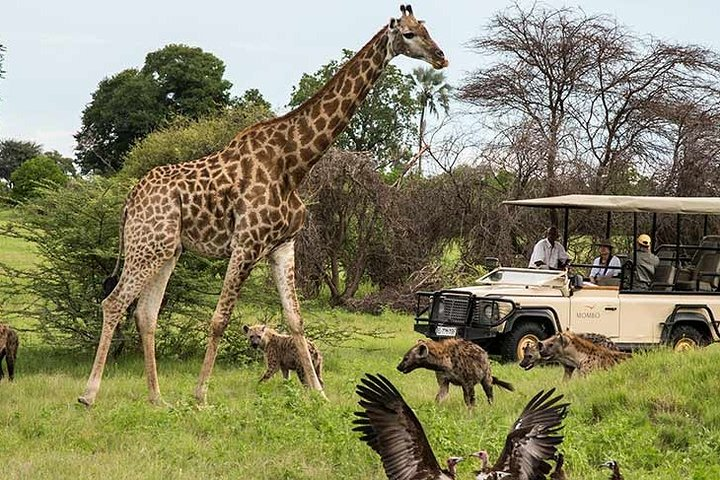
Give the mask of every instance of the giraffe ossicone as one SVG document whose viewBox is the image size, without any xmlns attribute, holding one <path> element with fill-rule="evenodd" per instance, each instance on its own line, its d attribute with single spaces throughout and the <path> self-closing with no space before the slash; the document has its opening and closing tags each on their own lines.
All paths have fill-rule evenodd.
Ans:
<svg viewBox="0 0 720 480">
<path fill-rule="evenodd" d="M 294 281 L 294 239 L 305 220 L 305 208 L 296 191 L 301 181 L 345 127 L 390 60 L 399 54 L 423 60 L 438 69 L 448 66 L 447 59 L 430 36 L 423 22 L 415 18 L 410 5 L 402 5 L 400 17 L 392 19 L 312 97 L 289 114 L 245 128 L 221 151 L 193 161 L 157 167 L 144 176 L 129 194 L 124 207 L 119 255 L 124 254 L 124 265 L 116 286 L 102 303 L 103 327 L 93 366 L 84 393 L 77 399 L 84 405 L 92 406 L 98 392 L 113 332 L 131 303 L 137 299 L 135 315 L 143 346 L 150 402 L 161 402 L 155 359 L 155 333 L 158 313 L 168 280 L 183 249 L 191 249 L 202 255 L 230 258 L 219 299 L 211 320 L 208 345 L 195 392 L 197 402 L 204 403 L 220 339 L 229 321 L 243 283 L 259 260 L 268 257 L 282 303 L 284 318 L 300 352 L 307 385 L 324 394 L 313 368 L 305 338 Z"/>
</svg>

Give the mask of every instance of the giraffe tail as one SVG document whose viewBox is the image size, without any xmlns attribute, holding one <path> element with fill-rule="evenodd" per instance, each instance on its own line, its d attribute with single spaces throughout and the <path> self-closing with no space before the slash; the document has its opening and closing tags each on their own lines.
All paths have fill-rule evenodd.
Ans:
<svg viewBox="0 0 720 480">
<path fill-rule="evenodd" d="M 118 252 L 115 265 L 112 274 L 103 281 L 103 287 L 104 297 L 107 297 L 114 289 L 118 283 L 118 274 L 120 270 L 121 261 L 124 245 L 123 239 L 124 235 L 124 230 L 127 214 L 127 208 L 123 207 L 122 215 L 119 227 L 119 243 Z"/>
</svg>

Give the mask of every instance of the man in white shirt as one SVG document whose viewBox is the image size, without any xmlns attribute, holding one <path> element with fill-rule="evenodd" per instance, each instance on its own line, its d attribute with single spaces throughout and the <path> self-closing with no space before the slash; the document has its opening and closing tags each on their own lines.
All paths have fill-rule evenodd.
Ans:
<svg viewBox="0 0 720 480">
<path fill-rule="evenodd" d="M 555 269 L 560 270 L 565 268 L 569 262 L 569 258 L 562 244 L 557 241 L 558 235 L 557 227 L 551 226 L 546 233 L 546 237 L 536 243 L 533 250 L 529 264 L 529 268 L 548 269 Z"/>
<path fill-rule="evenodd" d="M 600 252 L 600 256 L 596 257 L 593 262 L 593 267 L 590 273 L 590 281 L 597 284 L 599 278 L 605 278 L 616 277 L 620 275 L 621 271 L 620 269 L 621 265 L 620 259 L 616 256 L 612 255 L 613 245 L 609 240 L 605 240 L 597 244 Z M 607 268 L 609 267 L 617 267 L 619 268 Z"/>
</svg>

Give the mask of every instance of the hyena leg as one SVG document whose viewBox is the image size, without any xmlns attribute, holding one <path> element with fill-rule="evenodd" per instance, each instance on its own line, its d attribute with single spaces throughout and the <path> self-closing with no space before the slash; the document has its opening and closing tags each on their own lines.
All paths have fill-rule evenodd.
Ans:
<svg viewBox="0 0 720 480">
<path fill-rule="evenodd" d="M 263 382 L 269 380 L 280 368 L 279 362 L 274 358 L 268 358 L 266 361 L 266 370 L 262 377 L 260 378 L 259 382 Z M 282 375 L 285 375 L 284 371 Z"/>
<path fill-rule="evenodd" d="M 6 358 L 8 372 L 8 376 L 10 381 L 14 381 L 14 371 L 15 353 L 13 352 L 9 352 Z"/>
<path fill-rule="evenodd" d="M 4 373 L 2 365 L 2 361 L 3 359 L 6 355 L 6 350 L 2 350 L 0 353 L 0 379 L 1 381 L 4 377 Z M 8 364 L 8 373 L 10 373 L 9 361 Z"/>
<path fill-rule="evenodd" d="M 575 367 L 564 365 L 564 375 L 563 380 L 566 381 L 570 380 L 575 370 Z"/>
<path fill-rule="evenodd" d="M 475 407 L 475 392 L 474 385 L 470 384 L 466 384 L 462 386 L 465 404 L 469 407 Z"/>
<path fill-rule="evenodd" d="M 439 373 L 436 373 L 436 377 L 439 388 L 438 392 L 435 399 L 437 403 L 440 403 L 446 399 L 449 393 L 449 388 L 450 384 L 449 380 Z"/>
<path fill-rule="evenodd" d="M 289 378 L 289 370 L 286 368 L 281 368 L 281 372 L 284 379 L 284 380 L 288 380 Z"/>
<path fill-rule="evenodd" d="M 494 397 L 493 394 L 493 384 L 491 375 L 487 375 L 481 380 L 481 384 L 487 398 L 488 403 L 492 405 Z"/>
</svg>

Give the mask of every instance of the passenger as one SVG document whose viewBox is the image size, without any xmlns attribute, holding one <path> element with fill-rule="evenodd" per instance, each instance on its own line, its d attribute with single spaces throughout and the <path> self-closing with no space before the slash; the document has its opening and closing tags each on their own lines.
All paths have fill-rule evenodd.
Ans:
<svg viewBox="0 0 720 480">
<path fill-rule="evenodd" d="M 645 234 L 640 234 L 637 239 L 636 263 L 634 271 L 633 288 L 640 290 L 649 290 L 655 275 L 655 268 L 659 265 L 660 261 L 658 257 L 651 253 L 650 249 L 651 243 L 651 239 L 649 235 Z"/>
<path fill-rule="evenodd" d="M 605 240 L 596 244 L 599 248 L 600 256 L 596 257 L 593 262 L 593 267 L 590 273 L 590 281 L 597 284 L 599 279 L 604 278 L 610 278 L 619 276 L 621 272 L 620 268 L 621 264 L 620 259 L 616 256 L 612 254 L 613 246 L 609 240 Z M 619 267 L 617 268 L 608 268 L 610 267 Z"/>
<path fill-rule="evenodd" d="M 569 263 L 569 258 L 562 244 L 557 241 L 558 235 L 557 227 L 551 226 L 546 233 L 546 237 L 537 242 L 533 250 L 529 264 L 529 268 L 548 269 L 561 270 L 566 268 Z"/>
</svg>

